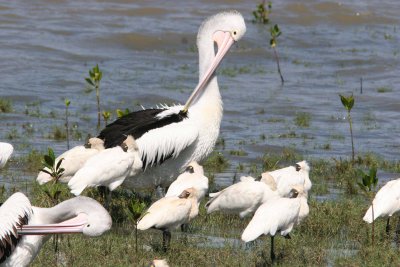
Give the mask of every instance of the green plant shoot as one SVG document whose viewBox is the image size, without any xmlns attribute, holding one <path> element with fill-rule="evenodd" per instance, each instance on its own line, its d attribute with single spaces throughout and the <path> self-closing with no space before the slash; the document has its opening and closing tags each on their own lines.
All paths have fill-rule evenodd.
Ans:
<svg viewBox="0 0 400 267">
<path fill-rule="evenodd" d="M 65 105 L 66 109 L 65 111 L 65 115 L 66 123 L 65 121 L 66 132 L 67 146 L 68 151 L 70 147 L 69 136 L 69 129 L 68 110 L 69 107 L 71 102 L 70 100 L 66 98 L 65 101 Z"/>
<path fill-rule="evenodd" d="M 111 112 L 107 111 L 103 111 L 102 114 L 104 120 L 105 126 L 107 125 L 109 120 L 111 116 Z"/>
<path fill-rule="evenodd" d="M 272 6 L 272 2 L 269 1 L 266 9 L 265 4 L 265 0 L 263 0 L 263 2 L 257 5 L 257 9 L 252 12 L 253 14 L 253 23 L 258 23 L 267 24 L 269 21 L 269 16 L 271 12 Z"/>
<path fill-rule="evenodd" d="M 277 68 L 281 79 L 281 83 L 284 84 L 284 80 L 283 75 L 282 75 L 280 66 L 279 57 L 276 49 L 277 43 L 277 39 L 282 33 L 280 30 L 278 25 L 276 23 L 275 25 L 270 27 L 270 37 L 271 35 L 270 42 L 270 47 L 273 49 L 276 62 L 277 62 Z"/>
<path fill-rule="evenodd" d="M 127 107 L 125 110 L 117 109 L 116 112 L 118 118 L 120 118 L 129 114 L 130 112 L 130 111 Z"/>
<path fill-rule="evenodd" d="M 136 199 L 132 199 L 128 205 L 128 207 L 126 210 L 127 217 L 134 223 L 135 227 L 135 243 L 136 253 L 138 249 L 138 236 L 137 225 L 139 221 L 146 213 L 142 214 L 146 208 L 146 204 Z"/>
<path fill-rule="evenodd" d="M 352 120 L 350 112 L 354 105 L 355 100 L 353 95 L 348 96 L 344 96 L 339 94 L 341 101 L 342 105 L 344 106 L 347 111 L 351 137 L 352 155 L 352 160 L 354 163 L 355 157 L 355 153 L 353 137 L 352 122 Z"/>
<path fill-rule="evenodd" d="M 370 168 L 369 173 L 366 173 L 361 170 L 358 170 L 358 174 L 362 181 L 357 183 L 362 191 L 367 195 L 371 202 L 372 218 L 372 244 L 374 244 L 374 228 L 375 230 L 374 221 L 374 211 L 373 200 L 374 194 L 372 194 L 373 189 L 375 189 L 378 183 L 377 170 L 377 168 L 374 167 Z M 350 107 L 349 111 L 352 108 Z"/>
<path fill-rule="evenodd" d="M 103 73 L 100 70 L 98 64 L 96 64 L 96 66 L 92 68 L 94 69 L 89 70 L 89 77 L 86 77 L 85 79 L 89 86 L 90 86 L 94 88 L 96 92 L 97 108 L 98 112 L 98 116 L 97 129 L 101 128 L 100 127 L 100 118 L 101 114 L 100 109 L 100 82 L 102 78 Z"/>
</svg>

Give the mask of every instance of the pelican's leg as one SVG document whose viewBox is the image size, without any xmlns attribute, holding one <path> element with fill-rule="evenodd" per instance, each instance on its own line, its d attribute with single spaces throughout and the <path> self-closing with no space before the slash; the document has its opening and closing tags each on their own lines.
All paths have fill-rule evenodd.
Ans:
<svg viewBox="0 0 400 267">
<path fill-rule="evenodd" d="M 271 249 L 270 254 L 272 263 L 276 262 L 275 261 L 275 257 L 276 259 L 274 251 L 274 236 L 271 236 Z"/>
<path fill-rule="evenodd" d="M 390 230 L 390 217 L 388 217 L 387 220 L 386 230 L 386 234 L 389 236 L 391 228 Z"/>
<path fill-rule="evenodd" d="M 168 230 L 164 230 L 163 233 L 163 248 L 164 252 L 167 252 L 167 250 L 169 247 L 171 238 L 171 234 Z"/>
</svg>

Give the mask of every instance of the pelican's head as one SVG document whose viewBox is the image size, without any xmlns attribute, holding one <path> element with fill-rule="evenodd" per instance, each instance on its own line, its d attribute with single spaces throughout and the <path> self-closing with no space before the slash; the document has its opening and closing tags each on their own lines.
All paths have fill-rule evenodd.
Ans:
<svg viewBox="0 0 400 267">
<path fill-rule="evenodd" d="M 112 220 L 110 216 L 103 206 L 96 201 L 90 198 L 82 196 L 80 196 L 65 201 L 50 209 L 48 217 L 48 220 L 62 221 L 58 223 L 26 225 L 24 225 L 18 228 L 18 234 L 23 235 L 40 235 L 57 234 L 80 233 L 90 236 L 99 236 L 110 229 L 112 224 Z"/>
<path fill-rule="evenodd" d="M 200 65 L 200 78 L 199 83 L 186 103 L 183 110 L 186 113 L 190 105 L 196 97 L 206 86 L 206 85 L 221 62 L 223 58 L 233 43 L 234 43 L 242 38 L 246 31 L 246 26 L 242 15 L 236 11 L 225 11 L 212 16 L 205 20 L 200 27 L 197 38 L 197 45 L 200 53 L 201 51 L 213 52 L 214 57 L 211 62 L 205 62 L 204 69 L 201 62 Z M 203 57 L 208 58 L 208 55 L 204 55 L 199 53 L 200 63 L 203 59 Z M 213 43 L 217 44 L 217 52 L 213 51 Z"/>
</svg>

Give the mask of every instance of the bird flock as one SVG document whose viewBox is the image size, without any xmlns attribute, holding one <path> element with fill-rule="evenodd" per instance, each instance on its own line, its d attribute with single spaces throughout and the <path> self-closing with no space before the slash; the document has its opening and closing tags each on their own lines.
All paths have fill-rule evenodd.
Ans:
<svg viewBox="0 0 400 267">
<path fill-rule="evenodd" d="M 229 11 L 219 13 L 205 20 L 200 27 L 197 38 L 199 53 L 199 83 L 184 105 L 164 106 L 132 112 L 106 126 L 97 137 L 90 138 L 86 144 L 72 148 L 56 158 L 55 164 L 64 170 L 58 182 L 66 183 L 75 197 L 65 201 L 51 208 L 32 207 L 28 198 L 22 193 L 15 193 L 0 206 L 0 266 L 27 266 L 32 262 L 49 235 L 65 233 L 82 233 L 89 236 L 100 236 L 111 228 L 112 220 L 106 209 L 95 200 L 81 195 L 86 188 L 104 186 L 111 192 L 122 185 L 135 190 L 160 188 L 166 191 L 165 195 L 153 203 L 139 220 L 137 226 L 139 230 L 157 229 L 163 232 L 163 248 L 166 252 L 170 246 L 171 230 L 187 225 L 198 216 L 201 203 L 209 192 L 209 182 L 200 163 L 212 151 L 218 137 L 223 110 L 221 97 L 215 71 L 231 46 L 242 38 L 246 30 L 244 19 L 238 11 Z M 249 176 L 240 177 L 240 181 L 218 192 L 211 192 L 205 206 L 207 213 L 220 212 L 237 215 L 241 218 L 253 216 L 239 238 L 247 244 L 263 235 L 271 237 L 271 260 L 275 261 L 274 239 L 277 234 L 289 239 L 291 231 L 309 215 L 308 194 L 312 187 L 309 164 L 304 160 L 292 166 L 264 172 L 259 180 Z M 363 219 L 369 223 L 380 217 L 388 217 L 388 229 L 390 217 L 400 209 L 400 179 L 387 183 L 377 194 Z M 0 168 L 4 167 L 13 152 L 13 145 L 0 142 Z M 54 179 L 46 169 L 39 173 L 36 180 L 41 185 Z M 169 266 L 164 260 L 153 260 L 149 266 Z M 214 44 L 218 47 L 215 53 Z"/>
</svg>

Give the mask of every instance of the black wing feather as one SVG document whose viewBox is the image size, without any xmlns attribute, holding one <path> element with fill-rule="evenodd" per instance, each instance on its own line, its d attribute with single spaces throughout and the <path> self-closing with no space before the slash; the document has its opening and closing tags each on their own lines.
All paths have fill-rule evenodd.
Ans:
<svg viewBox="0 0 400 267">
<path fill-rule="evenodd" d="M 147 109 L 143 110 L 132 112 L 118 119 L 112 123 L 108 125 L 102 130 L 98 136 L 98 138 L 103 139 L 105 148 L 109 148 L 114 147 L 121 144 L 125 140 L 127 135 L 132 135 L 136 139 L 140 138 L 144 134 L 149 131 L 153 129 L 159 128 L 169 124 L 179 122 L 188 117 L 185 112 L 181 111 L 178 113 L 174 114 L 158 119 L 156 116 L 167 109 Z"/>
<path fill-rule="evenodd" d="M 9 233 L 4 235 L 0 240 L 0 264 L 1 264 L 12 254 L 19 242 L 22 237 L 22 236 L 18 235 L 16 226 L 17 227 L 21 227 L 22 225 L 26 225 L 28 222 L 29 215 L 25 213 L 24 217 L 19 217 L 19 220 L 16 225 Z"/>
</svg>

